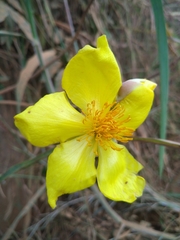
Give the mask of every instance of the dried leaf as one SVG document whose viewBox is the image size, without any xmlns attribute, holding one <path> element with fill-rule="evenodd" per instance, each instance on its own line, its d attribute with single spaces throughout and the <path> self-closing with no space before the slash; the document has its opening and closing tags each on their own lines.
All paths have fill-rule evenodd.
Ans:
<svg viewBox="0 0 180 240">
<path fill-rule="evenodd" d="M 39 65 L 39 61 L 36 55 L 35 55 L 29 59 L 24 69 L 21 71 L 19 79 L 17 85 L 16 89 L 17 99 L 19 102 L 21 101 L 24 94 L 25 89 L 28 83 L 28 82 L 36 69 Z M 42 52 L 42 56 L 44 60 L 45 65 L 46 64 L 51 61 L 52 58 L 56 55 L 56 51 L 54 50 L 50 50 Z"/>
<path fill-rule="evenodd" d="M 19 12 L 23 14 L 24 14 L 24 12 L 19 3 L 17 0 L 7 0 L 8 3 L 12 6 Z"/>
<path fill-rule="evenodd" d="M 0 22 L 3 22 L 8 15 L 8 14 L 7 10 L 6 5 L 1 2 L 0 3 Z"/>
<path fill-rule="evenodd" d="M 17 23 L 19 27 L 24 33 L 26 36 L 30 41 L 34 41 L 34 39 L 32 35 L 30 26 L 28 22 L 26 21 L 24 17 L 23 17 L 17 12 L 7 5 L 1 1 L 0 2 L 0 22 L 4 21 L 7 16 L 10 16 L 13 20 L 13 21 Z"/>
</svg>

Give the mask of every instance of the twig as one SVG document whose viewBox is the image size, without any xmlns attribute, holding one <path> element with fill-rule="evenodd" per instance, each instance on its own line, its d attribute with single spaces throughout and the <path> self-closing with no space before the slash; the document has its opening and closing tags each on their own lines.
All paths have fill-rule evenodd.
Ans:
<svg viewBox="0 0 180 240">
<path fill-rule="evenodd" d="M 16 87 L 16 85 L 13 85 L 9 86 L 1 90 L 0 91 L 0 95 L 1 95 L 7 92 L 14 90 Z"/>
<path fill-rule="evenodd" d="M 1 114 L 0 115 L 0 126 L 1 124 L 3 128 L 9 132 L 14 136 L 18 139 L 17 140 L 20 145 L 20 146 L 23 151 L 27 156 L 31 156 L 32 158 L 32 154 L 25 145 L 21 139 L 22 138 L 24 138 L 19 134 L 20 133 L 11 128 L 5 119 L 3 118 Z M 1 179 L 1 174 L 0 177 Z"/>
<path fill-rule="evenodd" d="M 75 36 L 75 32 L 73 23 L 69 7 L 68 0 L 64 0 L 64 4 L 65 8 L 68 21 L 70 29 L 71 35 L 73 37 Z M 77 41 L 75 40 L 73 43 L 75 52 L 77 53 L 79 49 Z"/>
<path fill-rule="evenodd" d="M 7 122 L 0 113 L 0 126 L 1 124 L 3 128 L 9 132 L 14 136 L 17 136 L 18 132 L 17 134 L 17 130 L 16 132 L 13 128 L 11 128 Z M 18 136 L 20 136 L 19 134 Z"/>
<path fill-rule="evenodd" d="M 14 106 L 20 105 L 26 107 L 31 106 L 29 105 L 34 105 L 32 103 L 20 102 L 20 103 L 16 101 L 12 100 L 0 100 L 0 105 L 16 105 Z"/>
<path fill-rule="evenodd" d="M 118 240 L 119 236 L 121 235 L 123 234 L 121 234 L 125 227 L 124 224 L 121 224 L 121 225 L 118 231 L 114 240 Z M 128 231 L 129 231 L 129 230 L 128 229 Z"/>
<path fill-rule="evenodd" d="M 10 237 L 12 233 L 16 227 L 18 223 L 28 212 L 33 206 L 37 200 L 43 193 L 45 190 L 45 184 L 43 184 L 37 191 L 33 196 L 23 208 L 13 222 L 8 229 L 5 234 L 2 238 L 1 240 L 6 240 L 10 239 Z"/>
<path fill-rule="evenodd" d="M 170 68 L 171 72 L 176 66 L 177 68 L 177 62 L 180 61 L 180 57 L 176 57 L 175 59 L 170 62 Z M 160 75 L 159 69 L 158 71 L 154 72 L 156 73 L 151 74 L 146 78 L 148 79 L 152 79 Z"/>
<path fill-rule="evenodd" d="M 53 221 L 56 217 L 58 215 L 64 210 L 69 207 L 81 202 L 84 202 L 86 198 L 86 196 L 83 196 L 64 203 L 62 202 L 58 202 L 57 207 L 55 210 L 48 214 L 35 224 L 28 229 L 31 231 L 27 239 L 28 240 L 32 239 L 32 238 L 36 231 L 42 227 L 42 228 L 46 228 L 49 223 Z M 88 198 L 89 202 L 90 201 L 95 197 L 92 195 L 90 195 Z"/>
<path fill-rule="evenodd" d="M 82 17 L 80 21 L 80 23 L 77 29 L 76 33 L 72 39 L 71 40 L 68 46 L 63 50 L 62 51 L 59 55 L 56 56 L 50 61 L 45 65 L 35 72 L 35 74 L 29 79 L 32 79 L 38 76 L 39 75 L 47 68 L 62 57 L 72 46 L 75 40 L 78 39 L 80 31 L 85 19 L 86 15 L 90 8 L 94 0 L 90 0 L 90 1 L 87 7 L 84 12 Z"/>
<path fill-rule="evenodd" d="M 103 195 L 101 194 L 96 185 L 95 185 L 91 187 L 93 191 L 96 195 L 97 198 L 101 203 L 106 211 L 116 222 L 132 229 L 143 234 L 155 236 L 159 236 L 164 237 L 170 240 L 173 240 L 178 239 L 172 234 L 166 233 L 155 230 L 151 228 L 146 228 L 148 227 L 143 226 L 140 224 L 135 223 L 125 220 L 116 213 L 111 207 L 108 203 Z"/>
<path fill-rule="evenodd" d="M 169 147 L 180 148 L 180 143 L 178 142 L 173 141 L 169 140 L 154 138 L 147 138 L 137 137 L 133 137 L 133 141 L 138 141 L 151 143 L 164 146 Z"/>
<path fill-rule="evenodd" d="M 145 188 L 155 199 L 160 205 L 168 207 L 174 210 L 175 211 L 180 212 L 180 203 L 172 201 L 167 199 L 163 196 L 155 191 L 147 184 L 146 183 L 146 188 Z"/>
</svg>

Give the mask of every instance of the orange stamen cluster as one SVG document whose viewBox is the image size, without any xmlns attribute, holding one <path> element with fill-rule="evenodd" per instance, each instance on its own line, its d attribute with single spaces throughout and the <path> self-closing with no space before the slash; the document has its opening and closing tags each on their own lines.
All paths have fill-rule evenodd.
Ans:
<svg viewBox="0 0 180 240">
<path fill-rule="evenodd" d="M 133 129 L 130 128 L 122 125 L 131 120 L 130 116 L 127 116 L 127 118 L 124 118 L 125 109 L 118 103 L 113 103 L 111 104 L 105 103 L 102 109 L 101 110 L 97 110 L 95 103 L 95 101 L 93 101 L 87 105 L 87 112 L 84 119 L 83 123 L 87 125 L 87 133 L 89 136 L 93 136 L 98 144 L 99 144 L 105 148 L 110 147 L 117 150 L 120 150 L 120 148 L 116 149 L 118 148 L 109 140 L 115 139 L 123 143 L 127 143 L 128 141 L 132 140 Z"/>
</svg>

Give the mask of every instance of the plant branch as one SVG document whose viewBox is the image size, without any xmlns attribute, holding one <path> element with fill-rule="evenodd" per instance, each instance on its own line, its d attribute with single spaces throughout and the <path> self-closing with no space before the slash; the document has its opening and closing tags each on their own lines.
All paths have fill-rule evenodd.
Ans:
<svg viewBox="0 0 180 240">
<path fill-rule="evenodd" d="M 105 198 L 100 192 L 98 189 L 97 185 L 94 185 L 91 187 L 93 191 L 96 195 L 96 196 L 99 201 L 103 206 L 105 210 L 116 222 L 132 229 L 143 234 L 154 236 L 159 236 L 164 237 L 170 240 L 173 240 L 178 239 L 172 234 L 166 233 L 155 230 L 151 228 L 146 227 L 140 224 L 134 223 L 126 220 L 121 217 L 114 211 Z"/>
<path fill-rule="evenodd" d="M 173 141 L 169 140 L 154 138 L 147 138 L 137 137 L 133 137 L 133 141 L 139 141 L 144 142 L 151 143 L 164 146 L 169 147 L 180 148 L 180 143 L 178 142 Z"/>
</svg>

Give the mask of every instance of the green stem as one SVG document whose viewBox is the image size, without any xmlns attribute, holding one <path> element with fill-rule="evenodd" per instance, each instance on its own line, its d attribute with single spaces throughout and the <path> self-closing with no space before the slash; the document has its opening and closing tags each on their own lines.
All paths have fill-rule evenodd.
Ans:
<svg viewBox="0 0 180 240">
<path fill-rule="evenodd" d="M 180 148 L 180 143 L 178 142 L 168 140 L 155 138 L 145 138 L 139 137 L 135 137 L 134 136 L 133 141 L 138 141 L 151 143 L 163 146 L 169 147 Z"/>
</svg>

